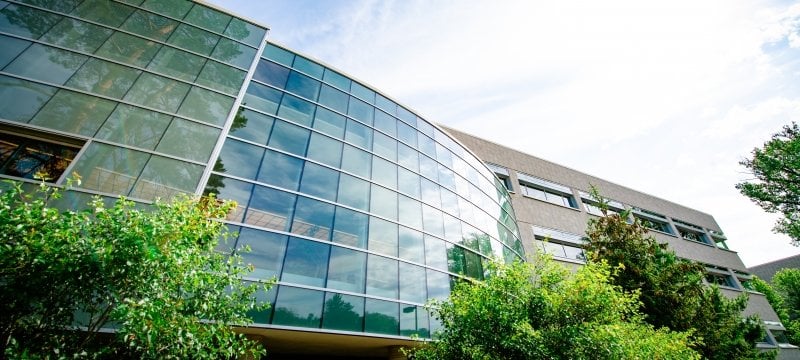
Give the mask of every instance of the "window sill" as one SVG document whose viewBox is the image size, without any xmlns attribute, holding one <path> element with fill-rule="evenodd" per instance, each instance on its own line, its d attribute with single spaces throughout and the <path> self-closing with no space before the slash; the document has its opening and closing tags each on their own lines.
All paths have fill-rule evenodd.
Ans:
<svg viewBox="0 0 800 360">
<path fill-rule="evenodd" d="M 581 212 L 582 211 L 578 208 L 562 205 L 550 202 L 533 197 L 523 194 L 522 196 L 525 198 L 530 199 L 547 204 L 564 208 L 579 212 Z"/>
</svg>

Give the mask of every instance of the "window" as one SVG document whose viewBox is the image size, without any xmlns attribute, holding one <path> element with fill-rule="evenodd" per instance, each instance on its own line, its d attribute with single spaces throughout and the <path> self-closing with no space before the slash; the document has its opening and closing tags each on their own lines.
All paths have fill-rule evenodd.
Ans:
<svg viewBox="0 0 800 360">
<path fill-rule="evenodd" d="M 769 331 L 775 339 L 778 344 L 789 344 L 789 341 L 785 333 L 785 330 L 770 329 Z"/>
<path fill-rule="evenodd" d="M 634 218 L 640 222 L 644 226 L 652 230 L 653 230 L 669 234 L 674 234 L 670 225 L 668 221 L 664 216 L 657 213 L 651 211 L 638 208 L 633 208 L 633 214 Z"/>
<path fill-rule="evenodd" d="M 687 240 L 701 243 L 705 244 L 709 244 L 708 238 L 703 229 L 699 226 L 687 223 L 677 220 L 673 220 L 676 225 L 679 234 L 683 239 Z"/>
<path fill-rule="evenodd" d="M 752 283 L 752 275 L 751 275 L 747 273 L 736 271 L 734 271 L 735 274 L 739 282 L 742 286 L 745 289 L 751 291 L 757 291 Z"/>
<path fill-rule="evenodd" d="M 533 185 L 521 182 L 520 183 L 520 188 L 523 195 L 558 205 L 564 206 L 577 209 L 577 204 L 572 196 L 563 193 L 559 193 Z"/>
<path fill-rule="evenodd" d="M 38 139 L 16 136 L 0 132 L 0 174 L 19 177 L 27 179 L 33 179 L 54 182 L 58 180 L 78 153 L 80 147 L 75 145 L 51 142 Z"/>
<path fill-rule="evenodd" d="M 534 242 L 538 249 L 557 258 L 575 260 L 582 261 L 586 261 L 586 258 L 582 248 L 577 246 L 551 242 L 543 238 L 537 237 Z"/>
<path fill-rule="evenodd" d="M 717 272 L 710 272 L 710 271 L 706 273 L 705 278 L 708 283 L 714 285 L 722 286 L 726 287 L 737 288 L 731 275 Z"/>
<path fill-rule="evenodd" d="M 718 248 L 729 250 L 729 248 L 727 244 L 726 243 L 727 239 L 723 233 L 712 230 L 707 231 L 711 234 L 711 238 Z"/>
</svg>

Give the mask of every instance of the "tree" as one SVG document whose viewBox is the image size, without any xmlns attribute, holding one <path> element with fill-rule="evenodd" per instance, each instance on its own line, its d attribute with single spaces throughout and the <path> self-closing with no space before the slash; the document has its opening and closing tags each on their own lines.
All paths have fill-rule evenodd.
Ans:
<svg viewBox="0 0 800 360">
<path fill-rule="evenodd" d="M 587 229 L 587 243 L 585 247 L 587 258 L 590 263 L 605 262 L 620 269 L 612 278 L 612 283 L 627 292 L 639 292 L 641 301 L 639 309 L 645 316 L 645 321 L 658 329 L 665 328 L 674 331 L 687 331 L 691 333 L 692 347 L 708 359 L 749 359 L 774 357 L 774 354 L 759 352 L 754 344 L 763 338 L 763 329 L 756 317 L 743 319 L 741 315 L 747 304 L 746 294 L 734 300 L 726 298 L 716 286 L 705 286 L 702 281 L 704 270 L 702 265 L 678 258 L 665 244 L 660 244 L 648 233 L 648 229 L 636 218 L 632 223 L 628 222 L 630 215 L 627 211 L 618 214 L 608 212 L 607 202 L 594 191 L 595 197 L 604 216 L 590 220 Z"/>
<path fill-rule="evenodd" d="M 795 317 L 791 319 L 789 307 L 785 298 L 788 294 L 778 290 L 768 283 L 758 277 L 754 277 L 751 282 L 755 290 L 764 294 L 771 306 L 775 311 L 786 330 L 785 335 L 789 343 L 794 344 L 800 344 L 800 319 L 796 316 L 800 310 L 796 304 L 794 310 Z M 797 280 L 793 283 L 781 277 L 782 283 L 782 287 L 791 286 L 791 289 L 796 292 L 800 285 Z M 800 269 L 782 269 L 779 273 L 786 271 L 796 274 L 788 278 L 795 278 L 800 280 Z"/>
<path fill-rule="evenodd" d="M 741 161 L 740 164 L 746 167 L 753 174 L 754 179 L 737 184 L 736 188 L 767 212 L 772 213 L 779 213 L 784 216 L 777 221 L 773 231 L 788 235 L 795 246 L 800 246 L 800 128 L 796 122 L 785 126 L 760 148 L 755 148 L 752 152 L 752 158 Z"/>
<path fill-rule="evenodd" d="M 604 263 L 589 264 L 573 274 L 547 258 L 539 258 L 535 265 L 518 263 L 508 266 L 493 262 L 488 268 L 488 275 L 485 282 L 465 281 L 457 284 L 447 301 L 432 303 L 432 314 L 442 322 L 443 330 L 437 333 L 438 340 L 408 351 L 418 359 L 621 359 L 644 358 L 669 359 L 696 359 L 700 357 L 689 346 L 689 334 L 655 329 L 641 320 L 636 293 L 622 293 L 618 287 L 610 284 L 612 272 Z"/>
<path fill-rule="evenodd" d="M 248 340 L 231 327 L 251 323 L 245 313 L 259 306 L 252 299 L 257 286 L 242 283 L 240 276 L 248 270 L 237 254 L 223 254 L 213 251 L 220 238 L 226 236 L 224 224 L 210 219 L 222 218 L 234 204 L 217 201 L 213 198 L 180 198 L 168 204 L 158 202 L 149 208 L 121 199 L 108 207 L 100 197 L 93 200 L 88 210 L 63 212 L 52 206 L 63 193 L 42 183 L 35 191 L 24 191 L 20 183 L 8 183 L 0 193 L 0 302 L 0 349 L 8 358 L 70 358 L 76 356 L 98 358 L 229 358 L 247 355 L 257 357 L 265 353 L 261 345 Z M 103 329 L 116 329 L 113 335 L 106 334 Z"/>
</svg>

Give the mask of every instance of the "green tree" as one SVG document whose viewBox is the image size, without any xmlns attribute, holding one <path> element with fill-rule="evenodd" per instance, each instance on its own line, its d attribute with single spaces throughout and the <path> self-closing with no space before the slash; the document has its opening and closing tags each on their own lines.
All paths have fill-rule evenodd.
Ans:
<svg viewBox="0 0 800 360">
<path fill-rule="evenodd" d="M 800 128 L 796 122 L 785 126 L 760 148 L 755 148 L 752 152 L 752 158 L 741 161 L 740 164 L 746 167 L 753 175 L 754 179 L 737 184 L 736 188 L 767 212 L 772 213 L 779 213 L 783 215 L 776 223 L 774 231 L 788 235 L 795 246 L 800 246 Z"/>
<path fill-rule="evenodd" d="M 786 330 L 785 334 L 790 344 L 800 344 L 800 318 L 795 317 L 793 320 L 789 315 L 790 311 L 782 293 L 777 290 L 771 285 L 758 277 L 754 277 L 751 282 L 755 290 L 764 294 L 771 306 L 775 311 Z M 799 269 L 785 269 L 780 272 L 787 271 L 800 273 Z M 800 287 L 800 283 L 795 282 L 792 289 L 796 289 Z M 795 316 L 800 309 L 794 308 Z"/>
<path fill-rule="evenodd" d="M 213 359 L 264 355 L 264 349 L 230 327 L 250 324 L 245 312 L 259 307 L 252 298 L 257 286 L 243 284 L 239 277 L 248 270 L 237 254 L 222 254 L 213 250 L 226 229 L 223 223 L 209 219 L 222 218 L 234 204 L 221 202 L 213 198 L 180 198 L 168 204 L 160 203 L 139 209 L 131 202 L 121 198 L 109 207 L 99 197 L 92 201 L 87 211 L 62 211 L 51 205 L 61 196 L 61 192 L 43 184 L 34 191 L 24 191 L 20 183 L 8 183 L 0 193 L 0 311 L 0 349 L 8 358 L 71 358 L 75 356 L 97 358 L 176 358 Z M 103 329 L 116 329 L 112 336 Z"/>
<path fill-rule="evenodd" d="M 716 286 L 705 286 L 702 281 L 704 270 L 702 265 L 678 258 L 665 244 L 660 244 L 649 233 L 647 228 L 637 219 L 631 223 L 627 221 L 630 215 L 627 211 L 619 214 L 607 212 L 607 202 L 594 192 L 604 216 L 590 220 L 587 229 L 586 255 L 589 263 L 604 262 L 619 268 L 611 282 L 627 292 L 636 292 L 640 294 L 640 311 L 645 315 L 645 321 L 658 329 L 665 328 L 675 331 L 687 331 L 691 333 L 692 347 L 708 359 L 753 359 L 774 357 L 774 354 L 759 352 L 754 345 L 763 338 L 763 329 L 756 317 L 742 318 L 741 313 L 747 306 L 747 294 L 735 299 L 727 299 Z"/>
<path fill-rule="evenodd" d="M 442 322 L 443 330 L 437 333 L 438 340 L 408 351 L 418 359 L 624 359 L 644 358 L 665 359 L 696 359 L 700 357 L 689 346 L 688 334 L 675 332 L 664 329 L 657 330 L 643 322 L 637 311 L 638 305 L 636 293 L 622 293 L 618 287 L 610 284 L 612 272 L 604 263 L 590 264 L 572 273 L 547 258 L 540 258 L 534 265 L 517 263 L 510 266 L 494 263 L 489 266 L 487 280 L 483 282 L 465 281 L 457 284 L 447 301 L 432 303 L 433 315 Z"/>
</svg>

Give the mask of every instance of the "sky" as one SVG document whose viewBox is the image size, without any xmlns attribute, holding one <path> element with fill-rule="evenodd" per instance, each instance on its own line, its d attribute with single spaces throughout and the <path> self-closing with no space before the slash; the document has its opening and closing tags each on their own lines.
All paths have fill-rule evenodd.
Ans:
<svg viewBox="0 0 800 360">
<path fill-rule="evenodd" d="M 800 249 L 791 245 L 788 237 L 771 231 L 777 215 L 767 214 L 733 188 L 736 183 L 751 178 L 739 162 L 791 121 L 800 121 L 800 4 L 787 1 L 672 0 L 666 1 L 420 0 L 212 0 L 218 5 L 271 27 L 269 39 L 340 70 L 377 89 L 431 121 L 443 124 L 531 154 L 713 215 L 729 239 L 728 244 L 750 266 L 798 254 Z"/>
</svg>

